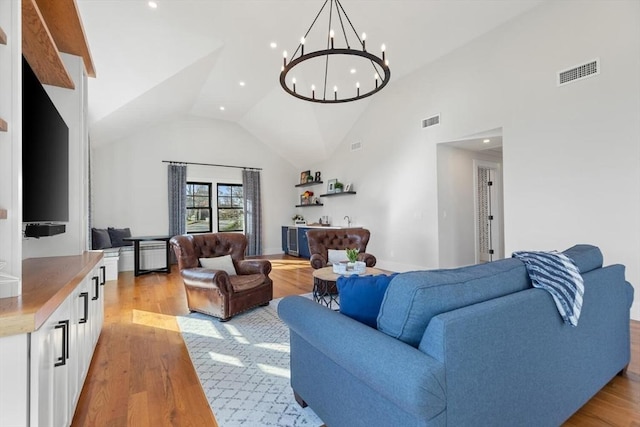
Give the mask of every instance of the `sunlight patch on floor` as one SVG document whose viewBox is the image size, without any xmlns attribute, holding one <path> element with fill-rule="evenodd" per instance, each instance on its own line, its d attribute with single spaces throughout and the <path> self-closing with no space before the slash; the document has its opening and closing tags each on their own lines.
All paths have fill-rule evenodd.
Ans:
<svg viewBox="0 0 640 427">
<path fill-rule="evenodd" d="M 290 353 L 290 348 L 289 343 L 260 343 L 255 345 L 255 347 L 276 351 L 284 353 Z"/>
<path fill-rule="evenodd" d="M 240 367 L 246 366 L 236 357 L 228 355 L 213 352 L 209 352 L 209 355 L 213 361 L 233 366 Z"/>
<path fill-rule="evenodd" d="M 236 327 L 230 324 L 225 324 L 224 326 L 232 337 L 239 343 L 242 344 L 250 344 L 249 342 Z"/>
<path fill-rule="evenodd" d="M 152 312 L 134 309 L 132 312 L 132 323 L 134 324 L 146 326 L 163 329 L 175 332 L 180 332 L 175 316 L 166 315 Z"/>
<path fill-rule="evenodd" d="M 290 379 L 290 373 L 289 369 L 281 368 L 275 366 L 258 363 L 257 362 L 257 367 L 263 372 L 267 374 L 281 377 L 285 378 Z"/>
</svg>

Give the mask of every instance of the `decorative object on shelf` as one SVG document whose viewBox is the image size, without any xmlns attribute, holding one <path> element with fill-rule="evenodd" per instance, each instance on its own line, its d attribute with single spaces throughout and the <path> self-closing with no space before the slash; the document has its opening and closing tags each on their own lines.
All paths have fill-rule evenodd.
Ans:
<svg viewBox="0 0 640 427">
<path fill-rule="evenodd" d="M 294 222 L 294 224 L 305 224 L 304 218 L 303 216 L 299 214 L 295 214 L 292 218 L 292 219 Z"/>
<path fill-rule="evenodd" d="M 344 185 L 344 184 L 338 181 L 339 182 L 336 182 L 334 186 L 335 188 L 335 193 L 341 193 L 343 191 Z"/>
<path fill-rule="evenodd" d="M 330 194 L 335 192 L 335 184 L 339 181 L 336 179 L 331 179 L 328 181 L 327 192 L 327 193 L 331 193 Z"/>
<path fill-rule="evenodd" d="M 347 183 L 344 188 L 344 191 L 347 192 L 353 191 L 353 188 L 352 183 Z"/>
<path fill-rule="evenodd" d="M 320 171 L 316 171 L 318 172 L 315 172 L 315 182 L 322 182 L 321 176 L 321 172 Z"/>
<path fill-rule="evenodd" d="M 318 197 L 314 197 L 313 200 L 313 204 L 320 204 L 320 199 Z"/>
<path fill-rule="evenodd" d="M 381 45 L 381 56 L 376 56 L 366 50 L 366 34 L 359 35 L 339 0 L 325 0 L 320 10 L 307 31 L 300 41 L 289 62 L 287 52 L 283 52 L 284 60 L 280 75 L 280 83 L 283 89 L 292 96 L 307 101 L 319 103 L 342 103 L 358 100 L 372 95 L 387 85 L 390 79 L 390 71 L 385 54 L 385 45 Z M 355 57 L 360 57 L 358 63 L 366 67 L 371 67 L 372 79 L 364 81 L 362 87 L 357 77 L 356 67 L 337 71 L 336 64 L 352 63 Z M 326 9 L 327 24 L 321 23 L 317 24 L 322 28 L 327 28 L 327 36 L 313 39 L 307 39 L 313 27 Z M 295 67 L 299 81 L 310 84 L 309 89 L 299 92 L 296 87 L 297 80 L 295 75 L 287 76 Z M 342 37 L 339 33 L 339 42 L 344 45 L 335 47 L 335 34 L 333 26 L 342 30 Z M 316 97 L 316 88 L 314 79 L 322 80 L 320 90 Z M 296 68 L 296 66 L 315 58 L 322 59 L 308 62 L 302 67 Z M 327 85 L 333 86 L 333 94 L 327 94 Z M 338 85 L 342 87 L 341 98 L 338 94 Z M 320 69 L 314 70 L 313 65 L 321 65 Z M 305 47 L 311 47 L 309 52 L 305 54 Z M 335 55 L 334 64 L 329 59 Z M 349 76 L 339 80 L 337 76 Z M 322 48 L 325 41 L 327 48 Z M 343 87 L 350 85 L 350 90 Z M 338 16 L 333 22 L 334 14 Z M 352 49 L 351 42 L 356 47 Z M 349 35 L 353 41 L 349 41 Z"/>
<path fill-rule="evenodd" d="M 311 176 L 311 171 L 309 170 L 301 172 L 300 177 L 300 184 L 304 184 L 310 181 L 307 178 Z"/>
<path fill-rule="evenodd" d="M 311 204 L 312 198 L 312 196 L 315 194 L 311 191 L 307 190 L 300 196 L 300 204 L 303 205 L 307 205 Z"/>
</svg>

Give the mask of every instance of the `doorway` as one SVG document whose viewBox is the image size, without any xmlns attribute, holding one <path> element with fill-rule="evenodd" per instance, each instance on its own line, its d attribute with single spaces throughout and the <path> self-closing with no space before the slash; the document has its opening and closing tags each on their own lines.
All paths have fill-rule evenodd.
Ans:
<svg viewBox="0 0 640 427">
<path fill-rule="evenodd" d="M 468 136 L 457 140 L 437 144 L 438 205 L 439 267 L 448 268 L 493 261 L 504 257 L 503 187 L 502 182 L 502 129 L 500 128 Z"/>
</svg>

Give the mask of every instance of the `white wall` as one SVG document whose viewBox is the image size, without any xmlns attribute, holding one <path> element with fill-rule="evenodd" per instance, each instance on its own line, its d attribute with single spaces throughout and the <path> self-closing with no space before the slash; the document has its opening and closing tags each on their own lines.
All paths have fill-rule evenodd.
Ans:
<svg viewBox="0 0 640 427">
<path fill-rule="evenodd" d="M 129 227 L 134 235 L 151 235 L 166 234 L 168 230 L 167 164 L 163 160 L 232 165 L 262 168 L 261 177 L 263 196 L 263 254 L 281 253 L 281 224 L 290 222 L 293 205 L 290 189 L 297 182 L 298 173 L 292 165 L 274 153 L 239 126 L 230 122 L 192 117 L 181 117 L 147 129 L 117 142 L 92 148 L 92 200 L 93 226 L 101 228 L 112 227 Z M 219 180 L 241 183 L 241 173 L 239 169 L 208 168 L 196 166 L 187 166 L 188 179 Z"/>
<path fill-rule="evenodd" d="M 23 258 L 71 255 L 78 255 L 87 249 L 87 219 L 88 208 L 87 193 L 88 189 L 87 180 L 87 164 L 86 160 L 88 151 L 87 130 L 85 126 L 86 104 L 86 78 L 83 62 L 81 57 L 65 54 L 61 54 L 65 66 L 75 84 L 75 89 L 68 89 L 44 85 L 46 91 L 69 128 L 69 220 L 66 224 L 66 232 L 58 235 L 39 238 L 25 238 L 23 242 Z"/>
<path fill-rule="evenodd" d="M 310 169 L 322 170 L 325 181 L 332 176 L 355 183 L 357 196 L 331 199 L 317 215 L 328 214 L 338 219 L 347 214 L 373 231 L 368 250 L 379 258 L 378 266 L 399 271 L 415 268 L 431 268 L 439 266 L 436 143 L 458 139 L 485 130 L 503 127 L 505 255 L 517 250 L 564 249 L 576 243 L 593 243 L 602 249 L 606 264 L 619 263 L 627 265 L 627 277 L 640 295 L 640 79 L 640 1 L 549 2 L 506 24 L 403 79 L 394 81 L 378 95 L 331 159 Z M 558 88 L 555 83 L 556 72 L 598 57 L 601 61 L 601 75 Z M 441 112 L 441 125 L 422 130 L 420 120 Z M 632 307 L 632 317 L 640 320 L 640 297 Z M 361 151 L 349 152 L 349 145 L 358 140 L 364 145 Z"/>
</svg>

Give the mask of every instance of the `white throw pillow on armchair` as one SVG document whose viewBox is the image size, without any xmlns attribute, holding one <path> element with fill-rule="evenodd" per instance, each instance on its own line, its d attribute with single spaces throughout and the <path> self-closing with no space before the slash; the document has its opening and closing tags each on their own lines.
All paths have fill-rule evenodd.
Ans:
<svg viewBox="0 0 640 427">
<path fill-rule="evenodd" d="M 328 249 L 328 263 L 330 264 L 337 263 L 345 261 L 348 261 L 348 256 L 347 258 L 346 250 L 342 250 Z"/>
<path fill-rule="evenodd" d="M 209 258 L 199 258 L 200 263 L 203 268 L 219 270 L 225 271 L 229 275 L 236 275 L 237 273 L 231 257 L 230 255 L 225 255 L 225 256 Z"/>
</svg>

